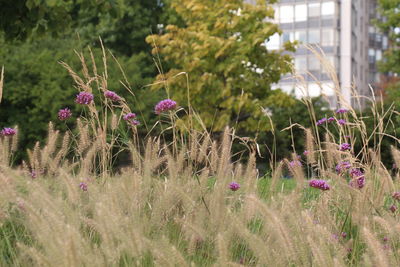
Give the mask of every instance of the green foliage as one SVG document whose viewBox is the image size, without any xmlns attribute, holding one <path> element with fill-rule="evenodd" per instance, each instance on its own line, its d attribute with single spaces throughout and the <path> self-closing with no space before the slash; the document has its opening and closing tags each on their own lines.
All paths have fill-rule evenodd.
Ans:
<svg viewBox="0 0 400 267">
<path fill-rule="evenodd" d="M 120 0 L 115 8 L 115 14 L 107 12 L 98 13 L 96 9 L 81 9 L 78 13 L 79 20 L 77 22 L 76 30 L 80 36 L 88 45 L 98 41 L 100 35 L 106 47 L 121 55 L 130 56 L 139 52 L 149 51 L 150 49 L 145 41 L 145 37 L 150 34 L 158 31 L 157 25 L 160 23 L 161 17 L 164 13 L 159 0 Z M 152 64 L 151 57 L 146 59 L 148 64 Z"/>
<path fill-rule="evenodd" d="M 0 55 L 0 65 L 5 65 L 5 82 L 0 117 L 0 127 L 19 125 L 20 148 L 32 147 L 35 141 L 42 141 L 46 138 L 47 124 L 50 121 L 56 122 L 57 128 L 64 130 L 68 127 L 72 127 L 74 123 L 69 121 L 65 124 L 57 119 L 57 113 L 60 108 L 70 107 L 76 117 L 82 112 L 82 108 L 74 103 L 75 97 L 78 91 L 73 86 L 73 82 L 67 71 L 58 63 L 63 60 L 76 70 L 81 72 L 81 66 L 79 59 L 73 51 L 79 48 L 79 41 L 72 39 L 55 39 L 47 37 L 31 43 L 25 42 L 6 43 L 0 39 L 1 48 Z M 144 64 L 147 54 L 139 53 L 130 57 L 120 57 L 119 62 L 127 75 L 128 81 L 134 90 L 135 98 L 121 85 L 120 80 L 125 80 L 117 64 L 110 56 L 108 60 L 109 89 L 115 91 L 129 101 L 140 116 L 140 121 L 149 120 L 151 113 L 147 111 L 157 100 L 158 96 L 141 87 L 150 82 L 150 78 L 153 74 L 153 67 Z M 93 52 L 99 59 L 101 54 L 100 48 L 92 48 Z M 103 71 L 102 65 L 98 64 L 99 72 Z M 24 154 L 25 149 L 19 151 Z"/>
<path fill-rule="evenodd" d="M 271 84 L 279 81 L 281 75 L 290 71 L 290 56 L 273 51 L 268 51 L 264 45 L 266 40 L 275 33 L 280 31 L 277 25 L 265 21 L 265 18 L 272 18 L 274 13 L 272 6 L 263 1 L 258 1 L 255 5 L 246 3 L 240 0 L 216 1 L 206 0 L 171 0 L 171 6 L 186 26 L 172 25 L 166 25 L 164 34 L 147 36 L 146 41 L 153 46 L 153 54 L 172 65 L 167 73 L 160 73 L 157 77 L 156 88 L 165 87 L 168 93 L 182 106 L 186 107 L 190 105 L 199 113 L 206 126 L 210 129 L 218 131 L 229 125 L 234 126 L 238 129 L 255 132 L 259 129 L 263 130 L 268 129 L 268 121 L 263 114 L 262 108 L 277 101 L 269 101 L 270 96 L 285 105 L 290 97 L 279 92 L 271 93 Z"/>
<path fill-rule="evenodd" d="M 4 32 L 7 39 L 24 39 L 34 34 L 43 35 L 47 33 L 54 35 L 65 32 L 65 29 L 73 25 L 76 20 L 77 16 L 76 10 L 90 10 L 94 13 L 103 12 L 113 13 L 116 5 L 115 1 L 97 0 L 65 0 L 61 1 L 55 0 L 0 0 L 0 31 Z"/>
<path fill-rule="evenodd" d="M 385 19 L 377 22 L 378 27 L 385 33 L 388 34 L 391 43 L 391 47 L 383 54 L 385 59 L 380 65 L 381 71 L 386 72 L 400 73 L 400 51 L 399 47 L 400 43 L 400 33 L 398 30 L 400 23 L 400 14 L 399 10 L 400 4 L 400 0 L 379 0 L 379 10 L 381 14 Z"/>
</svg>

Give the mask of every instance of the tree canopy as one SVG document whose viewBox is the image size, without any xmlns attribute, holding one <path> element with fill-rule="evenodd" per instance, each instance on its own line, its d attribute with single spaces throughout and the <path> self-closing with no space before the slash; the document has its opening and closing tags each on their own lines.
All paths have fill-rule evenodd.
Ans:
<svg viewBox="0 0 400 267">
<path fill-rule="evenodd" d="M 273 7 L 265 1 L 258 1 L 253 5 L 241 0 L 171 0 L 171 6 L 181 18 L 185 26 L 173 25 L 166 25 L 164 33 L 147 36 L 147 42 L 153 46 L 153 55 L 160 55 L 161 59 L 172 63 L 169 72 L 158 74 L 156 87 L 165 86 L 169 94 L 183 106 L 192 105 L 199 113 L 207 127 L 216 130 L 220 130 L 227 125 L 236 126 L 241 129 L 252 130 L 265 127 L 267 124 L 260 125 L 260 118 L 264 117 L 262 107 L 278 103 L 285 104 L 288 97 L 277 91 L 271 93 L 271 84 L 279 81 L 282 74 L 290 72 L 290 65 L 291 57 L 280 52 L 266 50 L 265 43 L 273 34 L 280 32 L 279 26 L 267 20 L 274 17 Z M 287 49 L 294 48 L 288 43 Z M 188 79 L 181 73 L 187 73 Z"/>
</svg>

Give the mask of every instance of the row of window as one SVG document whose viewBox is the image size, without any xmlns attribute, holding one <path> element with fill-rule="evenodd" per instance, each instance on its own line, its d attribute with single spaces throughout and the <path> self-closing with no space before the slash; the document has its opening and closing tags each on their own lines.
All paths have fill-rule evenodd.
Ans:
<svg viewBox="0 0 400 267">
<path fill-rule="evenodd" d="M 273 87 L 273 89 L 275 89 L 279 88 L 283 91 L 290 94 L 290 93 L 294 93 L 297 98 L 300 98 L 308 96 L 315 97 L 319 96 L 322 94 L 329 96 L 334 96 L 335 94 L 334 83 L 330 82 L 315 83 L 310 82 L 306 84 L 299 83 L 293 84 L 289 83 L 282 83 Z"/>
<path fill-rule="evenodd" d="M 297 40 L 303 44 L 317 44 L 321 46 L 334 46 L 338 44 L 337 31 L 331 28 L 316 28 L 318 29 L 313 29 L 293 31 L 285 31 L 281 36 L 277 33 L 270 37 L 268 41 L 266 41 L 266 48 L 272 50 L 279 49 L 285 42 Z"/>
<path fill-rule="evenodd" d="M 336 5 L 334 1 L 327 1 L 329 2 L 317 3 L 300 4 L 292 5 L 283 5 L 275 7 L 275 22 L 282 23 L 289 23 L 305 21 L 309 18 L 328 17 L 335 15 Z"/>
<path fill-rule="evenodd" d="M 311 72 L 318 71 L 323 73 L 326 71 L 323 65 L 322 67 L 319 59 L 314 55 L 310 55 L 308 56 L 295 56 L 294 59 L 294 65 L 297 72 L 302 73 L 307 71 Z M 338 66 L 338 61 L 337 57 L 329 55 L 325 55 L 324 58 L 326 60 L 336 69 Z M 324 64 L 326 63 L 322 63 L 322 65 Z"/>
</svg>

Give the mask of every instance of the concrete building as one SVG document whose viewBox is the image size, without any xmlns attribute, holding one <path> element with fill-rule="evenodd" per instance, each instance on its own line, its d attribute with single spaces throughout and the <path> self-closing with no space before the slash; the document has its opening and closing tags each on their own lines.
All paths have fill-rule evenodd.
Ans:
<svg viewBox="0 0 400 267">
<path fill-rule="evenodd" d="M 275 34 L 266 43 L 267 50 L 281 49 L 284 42 L 297 40 L 302 43 L 294 54 L 294 66 L 300 78 L 295 78 L 291 75 L 283 77 L 275 87 L 280 88 L 287 92 L 294 92 L 298 98 L 306 94 L 312 96 L 325 95 L 332 108 L 350 103 L 354 106 L 358 101 L 352 97 L 352 87 L 360 95 L 371 95 L 369 84 L 373 85 L 379 82 L 379 75 L 376 68 L 376 62 L 382 58 L 382 51 L 388 47 L 388 38 L 379 33 L 370 21 L 378 16 L 376 9 L 376 0 L 280 0 L 274 7 L 276 12 L 274 22 L 278 23 L 283 31 L 282 35 Z M 305 46 L 320 48 L 324 54 L 324 58 L 328 61 L 338 75 L 336 83 L 330 75 L 331 71 L 326 68 L 327 64 L 321 63 L 317 56 Z M 338 99 L 335 90 L 340 90 L 344 98 Z"/>
</svg>

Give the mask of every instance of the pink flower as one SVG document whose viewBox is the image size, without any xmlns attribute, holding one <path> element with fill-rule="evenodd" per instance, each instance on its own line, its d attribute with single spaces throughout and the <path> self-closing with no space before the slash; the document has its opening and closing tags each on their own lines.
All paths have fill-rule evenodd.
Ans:
<svg viewBox="0 0 400 267">
<path fill-rule="evenodd" d="M 160 114 L 163 112 L 175 109 L 177 104 L 176 102 L 170 99 L 166 99 L 161 101 L 155 106 L 155 113 L 159 115 Z"/>
<path fill-rule="evenodd" d="M 104 92 L 104 96 L 109 99 L 116 102 L 121 100 L 121 97 L 119 95 L 112 91 L 107 90 L 107 91 Z"/>
<path fill-rule="evenodd" d="M 344 119 L 340 119 L 339 121 L 338 119 L 338 124 L 341 125 L 345 125 L 346 124 L 346 120 Z"/>
<path fill-rule="evenodd" d="M 0 132 L 0 135 L 5 136 L 13 136 L 18 132 L 15 129 L 6 127 L 7 128 L 3 128 Z"/>
<path fill-rule="evenodd" d="M 65 109 L 60 109 L 58 113 L 58 118 L 62 121 L 69 119 L 72 115 L 72 113 L 70 109 L 68 108 L 63 108 Z"/>
<path fill-rule="evenodd" d="M 311 153 L 307 150 L 306 149 L 303 153 L 304 156 L 306 156 L 310 154 Z"/>
<path fill-rule="evenodd" d="M 240 184 L 236 183 L 237 182 L 233 182 L 231 183 L 230 183 L 229 187 L 232 191 L 236 191 L 240 188 Z"/>
<path fill-rule="evenodd" d="M 93 100 L 94 98 L 93 94 L 86 92 L 80 92 L 76 97 L 76 98 L 75 102 L 79 104 L 86 105 L 90 104 Z"/>
<path fill-rule="evenodd" d="M 330 117 L 327 119 L 328 123 L 330 123 L 336 120 L 334 117 Z"/>
</svg>

